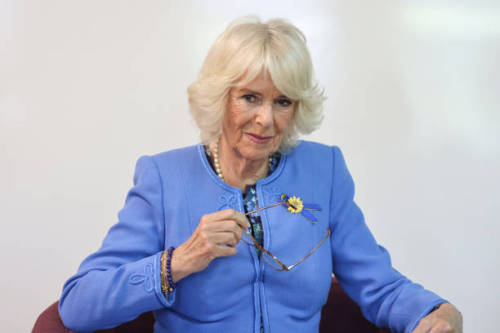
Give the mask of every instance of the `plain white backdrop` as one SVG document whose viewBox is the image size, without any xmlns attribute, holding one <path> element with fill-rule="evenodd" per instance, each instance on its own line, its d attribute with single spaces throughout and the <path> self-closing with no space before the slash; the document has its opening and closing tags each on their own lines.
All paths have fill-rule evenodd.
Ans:
<svg viewBox="0 0 500 333">
<path fill-rule="evenodd" d="M 97 249 L 110 226 L 115 223 L 131 183 L 137 157 L 197 143 L 198 133 L 188 111 L 186 88 L 195 78 L 209 46 L 232 19 L 245 14 L 256 14 L 264 18 L 285 17 L 305 32 L 315 66 L 316 77 L 328 96 L 325 106 L 326 116 L 321 128 L 307 139 L 341 146 L 356 184 L 356 198 L 376 239 L 390 251 L 395 268 L 456 304 L 464 314 L 465 332 L 497 332 L 500 291 L 498 284 L 500 243 L 500 12 L 497 1 L 236 1 L 136 1 L 0 0 L 0 218 L 2 229 L 0 236 L 0 326 L 4 332 L 28 332 L 40 312 L 59 298 L 63 282 L 76 271 L 83 258 Z"/>
</svg>

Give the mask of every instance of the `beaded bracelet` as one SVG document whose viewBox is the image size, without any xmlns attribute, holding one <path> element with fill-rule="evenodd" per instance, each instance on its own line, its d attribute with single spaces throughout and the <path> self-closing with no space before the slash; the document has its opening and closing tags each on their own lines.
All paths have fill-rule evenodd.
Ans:
<svg viewBox="0 0 500 333">
<path fill-rule="evenodd" d="M 166 261 L 166 251 L 162 253 L 160 264 L 161 262 L 161 288 L 162 292 L 166 295 L 169 289 L 167 276 Z"/>
<path fill-rule="evenodd" d="M 176 286 L 173 281 L 171 271 L 171 264 L 172 254 L 175 249 L 175 247 L 171 247 L 168 249 L 167 256 L 167 260 L 166 264 L 167 268 L 167 275 L 169 287 L 169 290 L 167 291 L 172 292 L 176 287 Z"/>
</svg>

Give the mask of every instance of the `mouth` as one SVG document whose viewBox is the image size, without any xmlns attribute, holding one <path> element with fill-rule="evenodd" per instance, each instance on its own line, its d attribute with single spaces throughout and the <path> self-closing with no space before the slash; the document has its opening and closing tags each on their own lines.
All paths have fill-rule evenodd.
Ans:
<svg viewBox="0 0 500 333">
<path fill-rule="evenodd" d="M 252 141 L 259 144 L 263 144 L 268 142 L 274 137 L 272 136 L 261 136 L 251 133 L 245 133 L 246 136 Z"/>
</svg>

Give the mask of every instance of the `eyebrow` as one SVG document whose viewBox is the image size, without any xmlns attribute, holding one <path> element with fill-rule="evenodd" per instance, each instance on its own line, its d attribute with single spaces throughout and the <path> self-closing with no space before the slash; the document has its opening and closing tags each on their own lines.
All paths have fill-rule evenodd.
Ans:
<svg viewBox="0 0 500 333">
<path fill-rule="evenodd" d="M 240 91 L 238 92 L 243 93 L 250 93 L 255 95 L 262 96 L 262 94 L 260 93 L 247 88 L 242 88 L 238 90 Z M 283 95 L 281 95 L 275 98 L 284 98 L 292 100 L 288 96 L 281 94 Z"/>
</svg>

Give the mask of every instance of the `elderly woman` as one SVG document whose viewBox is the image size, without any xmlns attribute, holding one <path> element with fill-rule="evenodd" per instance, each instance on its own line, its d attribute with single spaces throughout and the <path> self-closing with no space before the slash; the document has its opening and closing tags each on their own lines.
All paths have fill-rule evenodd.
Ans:
<svg viewBox="0 0 500 333">
<path fill-rule="evenodd" d="M 294 26 L 281 20 L 272 20 L 266 23 L 247 18 L 238 20 L 229 26 L 211 48 L 198 78 L 188 89 L 191 111 L 201 131 L 202 144 L 139 158 L 136 167 L 133 186 L 119 215 L 119 222 L 111 228 L 99 250 L 84 260 L 77 273 L 65 283 L 59 305 L 60 314 L 65 325 L 76 331 L 88 331 L 116 326 L 145 312 L 154 311 L 156 332 L 317 332 L 322 306 L 326 301 L 333 272 L 346 291 L 361 307 L 365 316 L 378 326 L 387 327 L 396 332 L 461 332 L 460 313 L 442 298 L 410 281 L 392 267 L 388 252 L 378 245 L 364 222 L 362 213 L 353 200 L 354 185 L 339 147 L 298 140 L 298 135 L 312 132 L 321 123 L 323 94 L 313 82 L 312 65 L 303 34 Z"/>
</svg>

